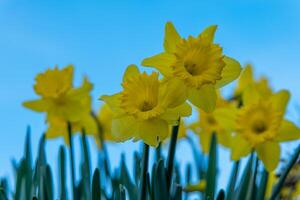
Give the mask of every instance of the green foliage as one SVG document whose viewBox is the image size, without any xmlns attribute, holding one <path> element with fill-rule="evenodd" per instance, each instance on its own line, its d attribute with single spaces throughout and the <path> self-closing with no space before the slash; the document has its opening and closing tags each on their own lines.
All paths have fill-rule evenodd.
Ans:
<svg viewBox="0 0 300 200">
<path fill-rule="evenodd" d="M 194 143 L 192 138 L 187 138 L 196 161 L 193 164 L 189 163 L 184 167 L 185 173 L 181 174 L 180 166 L 176 161 L 176 148 L 172 149 L 173 153 L 173 163 L 167 162 L 161 152 L 156 150 L 153 162 L 149 162 L 149 152 L 143 155 L 141 152 L 134 152 L 133 169 L 129 171 L 124 154 L 122 155 L 119 167 L 111 174 L 112 169 L 107 169 L 108 163 L 105 164 L 102 158 L 103 154 L 99 151 L 99 165 L 95 170 L 91 169 L 91 164 L 89 146 L 83 129 L 81 137 L 81 175 L 75 183 L 75 199 L 86 200 L 96 200 L 103 199 L 112 200 L 117 199 L 123 200 L 127 199 L 136 200 L 143 189 L 145 193 L 142 199 L 149 200 L 171 200 L 194 199 L 195 195 L 200 199 L 233 200 L 247 199 L 248 200 L 262 200 L 266 199 L 266 190 L 269 174 L 264 168 L 254 153 L 249 157 L 245 168 L 240 168 L 240 161 L 234 162 L 226 193 L 222 188 L 219 192 L 217 187 L 218 167 L 218 148 L 216 135 L 212 136 L 209 156 L 202 155 L 197 147 Z M 16 171 L 15 187 L 14 191 L 9 189 L 6 179 L 2 178 L 0 182 L 0 200 L 14 199 L 19 200 L 27 200 L 35 199 L 50 200 L 59 199 L 63 200 L 72 198 L 72 195 L 68 193 L 67 186 L 66 171 L 68 166 L 66 164 L 66 150 L 64 146 L 59 146 L 58 163 L 58 176 L 57 183 L 53 183 L 53 171 L 51 167 L 47 162 L 45 147 L 46 141 L 44 136 L 41 137 L 39 144 L 37 157 L 34 166 L 32 163 L 32 158 L 30 138 L 30 128 L 28 128 L 25 143 L 24 155 L 19 162 L 14 163 L 14 167 Z M 276 199 L 289 172 L 299 157 L 300 147 L 298 147 L 282 174 L 272 193 L 271 200 Z M 199 181 L 206 181 L 206 188 L 203 190 L 195 190 L 193 194 L 184 189 L 186 186 Z M 168 166 L 170 170 L 170 164 L 172 167 L 172 174 L 168 174 Z M 58 187 L 57 193 L 54 193 L 54 186 Z M 145 162 L 148 167 L 142 166 Z"/>
</svg>

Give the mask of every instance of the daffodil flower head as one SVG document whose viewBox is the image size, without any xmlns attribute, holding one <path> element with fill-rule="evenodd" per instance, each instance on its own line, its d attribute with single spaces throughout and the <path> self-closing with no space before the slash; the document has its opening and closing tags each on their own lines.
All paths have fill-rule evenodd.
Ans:
<svg viewBox="0 0 300 200">
<path fill-rule="evenodd" d="M 230 147 L 231 137 L 231 132 L 223 127 L 218 123 L 218 115 L 221 114 L 220 111 L 221 108 L 225 108 L 229 106 L 235 106 L 235 102 L 229 102 L 224 99 L 223 98 L 219 92 L 218 91 L 218 96 L 216 105 L 216 109 L 212 112 L 208 113 L 200 109 L 198 109 L 198 120 L 190 125 L 189 127 L 193 132 L 199 136 L 200 142 L 202 149 L 203 153 L 208 154 L 210 148 L 211 138 L 213 134 L 216 134 L 218 138 L 218 143 L 219 143 L 226 147 Z"/>
<path fill-rule="evenodd" d="M 80 120 L 81 116 L 86 114 L 90 112 L 91 108 L 90 104 L 91 98 L 89 94 L 93 86 L 88 80 L 89 79 L 85 78 L 82 85 L 78 88 L 73 88 L 73 67 L 74 66 L 70 65 L 62 69 L 58 69 L 56 66 L 54 69 L 49 69 L 45 72 L 37 75 L 36 79 L 36 83 L 34 86 L 35 91 L 41 98 L 37 100 L 27 101 L 23 103 L 24 106 L 32 110 L 39 112 L 47 112 L 47 118 L 52 118 L 52 117 L 64 119 L 65 121 L 69 121 L 71 122 Z"/>
<path fill-rule="evenodd" d="M 259 79 L 255 79 L 253 73 L 253 69 L 252 65 L 249 64 L 248 63 L 242 71 L 240 77 L 239 77 L 237 86 L 234 91 L 234 95 L 233 93 L 234 98 L 241 98 L 244 91 L 249 87 L 255 87 L 256 89 L 260 94 L 260 95 L 265 97 L 266 98 L 272 94 L 272 90 L 269 84 L 269 82 L 267 78 L 265 77 L 260 77 Z"/>
<path fill-rule="evenodd" d="M 112 128 L 112 135 L 120 141 L 125 141 L 130 139 L 139 140 L 143 140 L 147 145 L 156 146 L 168 136 L 168 126 L 176 124 L 179 118 L 183 116 L 187 116 L 191 114 L 191 107 L 185 102 L 186 98 L 186 91 L 178 89 L 180 83 L 175 79 L 160 81 L 158 73 L 154 72 L 150 74 L 141 73 L 135 65 L 130 65 L 126 70 L 123 79 L 123 91 L 111 96 L 102 96 L 101 99 L 105 101 L 110 107 L 113 113 Z"/>
<path fill-rule="evenodd" d="M 178 79 L 183 83 L 181 86 L 186 88 L 188 92 L 188 100 L 195 105 L 207 112 L 211 112 L 214 108 L 216 103 L 216 88 L 219 88 L 229 83 L 234 80 L 239 76 L 241 68 L 239 63 L 235 60 L 224 55 L 221 47 L 213 42 L 214 38 L 214 34 L 218 26 L 211 26 L 206 29 L 197 37 L 190 36 L 186 39 L 180 37 L 172 23 L 169 22 L 166 24 L 164 46 L 165 52 L 156 55 L 152 57 L 147 58 L 142 61 L 142 65 L 150 67 L 154 67 L 160 71 L 165 77 L 170 77 Z"/>
<path fill-rule="evenodd" d="M 232 159 L 237 160 L 247 155 L 252 151 L 255 150 L 258 156 L 265 166 L 268 171 L 272 171 L 277 167 L 280 157 L 280 148 L 279 143 L 281 142 L 300 139 L 300 130 L 295 124 L 290 121 L 284 119 L 286 109 L 290 96 L 288 91 L 282 90 L 273 94 L 268 98 L 266 99 L 259 93 L 255 87 L 250 87 L 243 92 L 243 105 L 241 108 L 231 107 L 222 110 L 223 115 L 218 114 L 218 122 L 228 129 L 233 131 L 235 135 L 232 140 Z"/>
</svg>

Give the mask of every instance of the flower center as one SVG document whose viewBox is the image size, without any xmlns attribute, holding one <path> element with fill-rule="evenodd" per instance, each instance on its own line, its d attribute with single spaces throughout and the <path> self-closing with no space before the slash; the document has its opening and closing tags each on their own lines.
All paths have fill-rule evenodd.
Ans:
<svg viewBox="0 0 300 200">
<path fill-rule="evenodd" d="M 121 106 L 127 114 L 131 115 L 139 119 L 145 120 L 148 119 L 153 118 L 157 116 L 163 112 L 163 108 L 159 104 L 158 100 L 160 84 L 158 78 L 158 73 L 153 73 L 150 75 L 144 73 L 131 78 L 122 84 L 124 89 L 121 96 Z"/>
<path fill-rule="evenodd" d="M 175 76 L 183 80 L 188 86 L 193 87 L 199 88 L 205 84 L 215 84 L 217 80 L 222 79 L 221 74 L 225 64 L 223 60 L 222 49 L 221 47 L 215 44 L 210 44 L 204 43 L 198 38 L 189 37 L 188 40 L 183 40 L 178 46 L 176 50 L 176 60 L 172 67 L 174 75 Z"/>
<path fill-rule="evenodd" d="M 257 134 L 260 134 L 266 131 L 267 129 L 267 125 L 262 121 L 258 121 L 260 120 L 256 121 L 255 121 L 252 126 L 252 131 Z"/>
</svg>

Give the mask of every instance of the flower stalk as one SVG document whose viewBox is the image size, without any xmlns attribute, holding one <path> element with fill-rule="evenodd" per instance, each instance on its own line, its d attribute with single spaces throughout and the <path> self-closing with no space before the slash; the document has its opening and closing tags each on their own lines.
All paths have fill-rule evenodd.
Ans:
<svg viewBox="0 0 300 200">
<path fill-rule="evenodd" d="M 180 122 L 180 118 L 178 121 L 178 125 L 174 126 L 173 125 L 172 132 L 170 143 L 168 154 L 167 161 L 167 183 L 168 189 L 170 189 L 172 178 L 173 170 L 174 166 L 174 162 L 176 147 L 177 140 L 179 128 Z"/>
<path fill-rule="evenodd" d="M 141 179 L 140 186 L 141 184 L 140 191 L 139 200 L 143 200 L 146 199 L 147 189 L 147 173 L 148 169 L 149 155 L 149 147 L 148 145 L 144 143 L 143 152 L 142 169 Z"/>
<path fill-rule="evenodd" d="M 72 186 L 73 198 L 77 197 L 76 196 L 76 192 L 75 179 L 75 172 L 74 157 L 74 153 L 72 137 L 72 127 L 70 122 L 67 122 L 68 134 L 68 138 L 70 146 L 69 153 L 70 151 L 70 159 L 71 175 Z"/>
</svg>

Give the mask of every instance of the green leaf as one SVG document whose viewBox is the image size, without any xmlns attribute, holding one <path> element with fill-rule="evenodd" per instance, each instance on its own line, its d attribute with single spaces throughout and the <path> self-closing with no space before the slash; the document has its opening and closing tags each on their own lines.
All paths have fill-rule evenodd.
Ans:
<svg viewBox="0 0 300 200">
<path fill-rule="evenodd" d="M 171 200 L 182 200 L 182 186 L 178 185 L 176 185 L 173 193 L 171 197 Z"/>
<path fill-rule="evenodd" d="M 133 168 L 134 166 L 133 172 L 134 170 L 134 176 L 135 184 L 138 185 L 139 185 L 141 174 L 141 157 L 139 153 L 138 152 L 134 152 L 134 164 Z"/>
<path fill-rule="evenodd" d="M 47 165 L 45 170 L 44 181 L 46 183 L 45 187 L 46 185 L 46 190 L 47 196 L 49 200 L 53 200 L 53 181 L 51 169 L 49 165 Z"/>
<path fill-rule="evenodd" d="M 248 189 L 246 197 L 246 200 L 252 200 L 254 197 L 256 193 L 256 191 L 255 191 L 257 186 L 256 185 L 257 170 L 258 166 L 258 157 L 256 157 L 256 159 L 254 160 L 256 160 L 254 168 L 254 172 L 252 173 L 251 178 L 248 185 Z"/>
<path fill-rule="evenodd" d="M 167 185 L 167 178 L 166 171 L 164 167 L 164 163 L 163 160 L 160 160 L 157 165 L 156 167 L 156 171 L 155 184 L 152 186 L 155 188 L 154 193 L 154 199 L 159 199 L 163 200 L 165 199 L 169 199 L 169 189 Z"/>
<path fill-rule="evenodd" d="M 300 144 L 295 151 L 295 152 L 291 158 L 291 159 L 287 165 L 285 169 L 280 177 L 278 182 L 274 188 L 271 195 L 270 200 L 275 200 L 280 192 L 289 173 L 292 168 L 296 162 L 299 156 L 300 152 Z"/>
<path fill-rule="evenodd" d="M 86 199 L 90 199 L 90 182 L 91 178 L 90 165 L 90 159 L 89 155 L 88 146 L 86 138 L 85 130 L 83 128 L 81 137 L 82 147 L 82 153 L 83 157 L 82 166 L 82 176 L 84 189 L 83 193 L 84 193 Z"/>
<path fill-rule="evenodd" d="M 218 194 L 216 200 L 225 200 L 225 191 L 222 189 L 221 189 Z"/>
<path fill-rule="evenodd" d="M 262 173 L 261 178 L 259 182 L 260 183 L 259 185 L 257 194 L 256 199 L 259 200 L 264 200 L 265 198 L 265 196 L 267 185 L 269 175 L 268 171 L 264 168 L 263 172 Z"/>
<path fill-rule="evenodd" d="M 238 174 L 240 163 L 239 159 L 238 161 L 235 161 L 233 166 L 230 178 L 230 181 L 228 185 L 227 192 L 226 200 L 232 200 L 234 195 L 234 191 L 235 187 Z"/>
<path fill-rule="evenodd" d="M 24 178 L 26 174 L 27 168 L 27 164 L 25 159 L 22 159 L 18 168 L 17 173 L 17 177 L 16 184 L 15 195 L 14 199 L 17 200 L 21 200 L 26 198 L 25 194 L 23 193 L 27 190 L 24 188 L 23 188 L 25 185 L 25 178 Z"/>
<path fill-rule="evenodd" d="M 236 194 L 234 198 L 236 200 L 245 199 L 247 194 L 248 189 L 251 178 L 253 162 L 254 154 L 252 153 L 249 159 L 243 172 L 241 181 L 240 182 L 236 192 L 234 193 Z"/>
<path fill-rule="evenodd" d="M 216 183 L 217 169 L 217 139 L 215 134 L 213 134 L 212 137 L 210 147 L 209 157 L 208 170 L 206 180 L 207 185 L 205 193 L 205 199 L 208 200 L 213 200 L 215 197 L 215 192 L 217 181 Z"/>
<path fill-rule="evenodd" d="M 100 173 L 98 168 L 96 168 L 96 169 L 93 176 L 92 185 L 92 200 L 100 200 L 101 198 L 101 193 L 100 178 Z"/>
<path fill-rule="evenodd" d="M 126 200 L 126 192 L 124 186 L 120 185 L 119 187 L 120 191 L 120 200 Z"/>
<path fill-rule="evenodd" d="M 137 199 L 137 193 L 138 193 L 137 189 L 132 181 L 127 168 L 124 155 L 122 155 L 121 164 L 120 168 L 121 170 L 120 178 L 119 181 L 123 186 L 127 188 L 128 194 L 130 199 L 135 200 L 133 199 Z"/>
<path fill-rule="evenodd" d="M 62 200 L 66 200 L 67 198 L 66 193 L 67 195 L 66 182 L 66 161 L 65 148 L 62 146 L 60 146 L 59 151 L 59 181 L 60 179 L 59 184 L 60 199 Z"/>
</svg>

